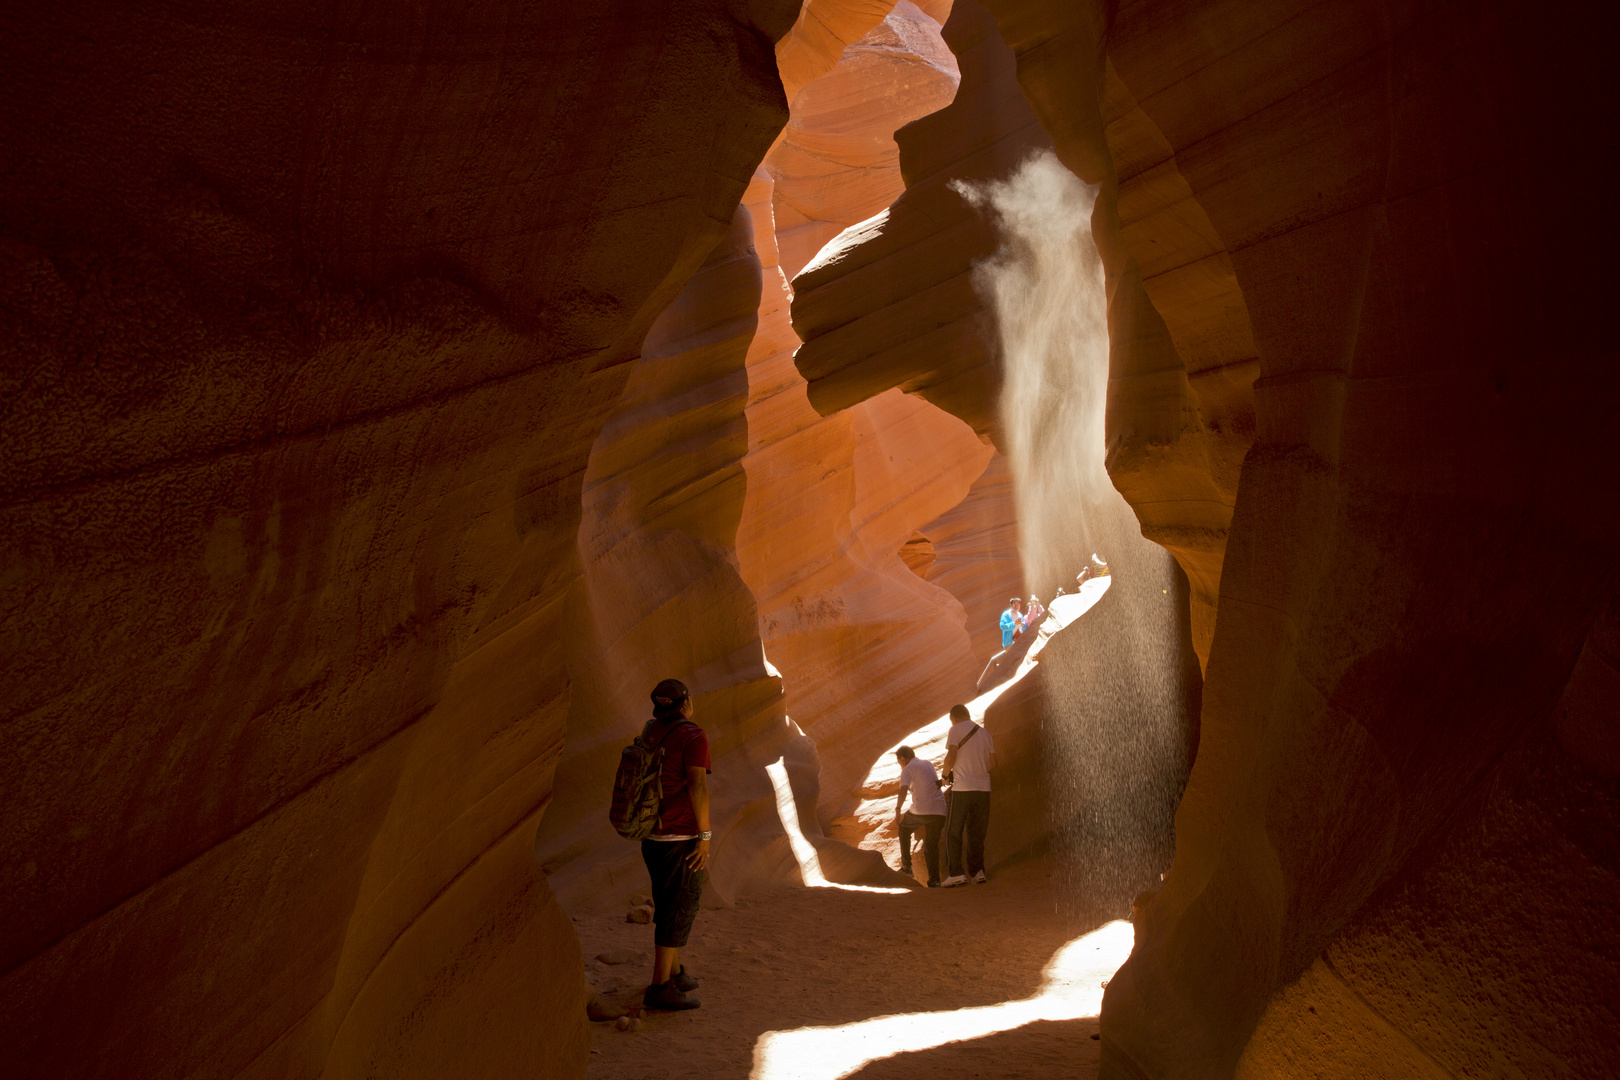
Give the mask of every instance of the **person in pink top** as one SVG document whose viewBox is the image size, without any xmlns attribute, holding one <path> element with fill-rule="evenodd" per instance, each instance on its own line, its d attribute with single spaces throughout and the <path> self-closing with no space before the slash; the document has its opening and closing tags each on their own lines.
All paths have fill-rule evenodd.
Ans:
<svg viewBox="0 0 1620 1080">
<path fill-rule="evenodd" d="M 1046 612 L 1038 597 L 1032 594 L 1024 615 L 1024 628 L 1038 627 Z"/>
</svg>

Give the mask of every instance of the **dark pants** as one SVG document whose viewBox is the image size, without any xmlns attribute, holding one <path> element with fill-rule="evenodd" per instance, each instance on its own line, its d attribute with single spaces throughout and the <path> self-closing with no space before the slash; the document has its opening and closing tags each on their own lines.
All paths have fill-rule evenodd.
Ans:
<svg viewBox="0 0 1620 1080">
<path fill-rule="evenodd" d="M 990 792 L 954 790 L 950 797 L 947 833 L 947 848 L 950 876 L 973 876 L 984 869 L 984 848 L 990 813 Z M 965 870 L 964 865 L 964 837 L 966 841 Z"/>
<path fill-rule="evenodd" d="M 654 907 L 655 943 L 659 947 L 678 948 L 686 945 L 701 899 L 704 871 L 690 869 L 686 858 L 695 850 L 698 840 L 674 841 L 660 841 L 648 839 L 642 841 L 642 855 L 649 871 Z"/>
<path fill-rule="evenodd" d="M 902 865 L 902 870 L 909 875 L 912 871 L 912 838 L 915 833 L 922 832 L 924 837 L 924 851 L 929 883 L 940 881 L 939 847 L 941 835 L 946 819 L 944 815 L 920 815 L 907 811 L 903 816 L 899 825 Z"/>
</svg>

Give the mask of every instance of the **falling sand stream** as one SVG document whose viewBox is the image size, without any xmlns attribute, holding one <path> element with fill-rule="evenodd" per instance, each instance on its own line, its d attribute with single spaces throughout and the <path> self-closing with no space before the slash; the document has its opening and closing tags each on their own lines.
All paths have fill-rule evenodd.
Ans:
<svg viewBox="0 0 1620 1080">
<path fill-rule="evenodd" d="M 1107 603 L 1043 653 L 1047 786 L 1063 903 L 1098 914 L 1119 910 L 1168 868 L 1173 848 L 1172 816 L 1189 767 L 1187 669 L 1178 631 L 1180 592 L 1173 560 L 1165 550 L 1142 537 L 1136 515 L 1114 487 L 1105 468 L 1109 340 L 1105 278 L 1090 228 L 1096 189 L 1083 184 L 1049 150 L 1029 157 L 1005 182 L 955 185 L 963 197 L 993 218 L 1000 238 L 999 251 L 975 268 L 975 288 L 996 314 L 1004 384 L 1000 413 L 1015 484 L 1021 555 L 1026 581 L 1044 599 L 1060 584 L 1072 590 L 1076 574 L 1094 551 L 1103 555 L 1114 572 Z"/>
</svg>

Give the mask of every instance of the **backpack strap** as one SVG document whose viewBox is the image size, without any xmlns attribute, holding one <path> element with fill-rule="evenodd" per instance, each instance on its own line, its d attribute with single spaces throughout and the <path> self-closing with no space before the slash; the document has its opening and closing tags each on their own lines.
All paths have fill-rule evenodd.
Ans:
<svg viewBox="0 0 1620 1080">
<path fill-rule="evenodd" d="M 647 720 L 639 737 L 639 741 L 646 743 L 649 749 L 655 751 L 659 762 L 658 771 L 661 777 L 663 771 L 664 743 L 672 732 L 680 727 L 682 723 L 691 723 L 683 717 L 681 723 L 674 724 L 660 736 L 656 743 L 652 742 L 649 737 L 651 727 L 658 722 L 657 717 Z M 657 819 L 656 828 L 662 829 L 662 817 L 661 812 Z"/>
<path fill-rule="evenodd" d="M 954 748 L 958 750 L 974 737 L 981 729 L 978 725 L 974 725 L 973 730 L 968 733 Z"/>
</svg>

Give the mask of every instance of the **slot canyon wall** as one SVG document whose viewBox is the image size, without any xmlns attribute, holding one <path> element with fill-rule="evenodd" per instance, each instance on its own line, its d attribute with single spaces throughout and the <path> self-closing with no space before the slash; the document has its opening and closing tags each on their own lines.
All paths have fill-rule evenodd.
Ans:
<svg viewBox="0 0 1620 1080">
<path fill-rule="evenodd" d="M 998 237 L 951 185 L 999 180 L 1045 149 L 1098 191 L 1092 226 L 1108 281 L 1107 471 L 1143 530 L 1175 557 L 1199 753 L 1176 818 L 1175 862 L 1103 1004 L 1103 1072 L 1110 1077 L 1608 1076 L 1619 1040 L 1620 604 L 1613 565 L 1620 511 L 1616 367 L 1606 331 L 1616 180 L 1603 37 L 1575 13 L 1488 4 L 797 0 L 457 6 L 67 3 L 0 19 L 0 331 L 0 686 L 1 897 L 0 1058 L 7 1076 L 580 1076 L 587 1048 L 578 946 L 561 905 L 616 903 L 641 882 L 633 854 L 602 821 L 608 776 L 656 677 L 685 676 L 716 746 L 716 899 L 795 876 L 763 765 L 781 758 L 829 876 L 878 880 L 884 869 L 821 836 L 879 752 L 972 691 L 1006 595 L 1022 592 L 994 322 L 972 278 Z M 996 705 L 1006 781 L 1037 785 L 1049 686 L 1038 677 Z M 1102 607 L 1062 651 L 1094 665 L 1111 629 Z M 1043 828 L 1002 815 L 991 849 L 1030 848 Z"/>
<path fill-rule="evenodd" d="M 728 230 L 749 178 L 788 117 L 773 52 L 799 4 L 625 2 L 585 10 L 552 5 L 63 4 L 6 13 L 0 44 L 8 84 L 0 108 L 0 294 L 5 350 L 0 446 L 4 701 L 0 772 L 4 832 L 0 1059 L 8 1076 L 579 1075 L 587 1050 L 578 944 L 533 855 L 534 826 L 550 802 L 570 708 L 569 645 L 579 630 L 581 492 L 598 432 L 620 400 L 645 334 Z M 763 669 L 734 693 L 765 687 Z"/>
<path fill-rule="evenodd" d="M 950 5 L 920 7 L 902 0 L 849 46 L 838 63 L 795 95 L 790 122 L 744 199 L 754 218 L 766 280 L 759 330 L 750 357 L 748 496 L 737 544 L 742 570 L 759 602 L 766 652 L 787 682 L 786 712 L 819 744 L 825 822 L 852 807 L 855 790 L 876 756 L 910 731 L 969 697 L 985 658 L 985 627 L 999 615 L 986 598 L 1022 588 L 1012 549 L 1012 502 L 997 480 L 996 454 L 966 424 L 930 404 L 894 391 L 822 416 L 809 402 L 806 383 L 793 362 L 799 340 L 790 322 L 788 273 L 806 261 L 824 238 L 883 209 L 903 192 L 894 129 L 949 102 L 957 91 L 958 70 L 935 19 Z M 901 549 L 920 537 L 935 559 L 916 568 L 902 559 Z"/>
<path fill-rule="evenodd" d="M 614 758 L 644 712 L 645 687 L 677 671 L 689 680 L 726 781 L 717 791 L 716 898 L 797 876 L 763 766 L 780 759 L 824 868 L 837 880 L 885 876 L 876 858 L 821 838 L 887 727 L 904 730 L 972 690 L 988 596 L 1018 588 L 1010 504 L 993 452 L 965 423 L 898 392 L 824 419 L 808 407 L 778 267 L 772 167 L 785 191 L 817 189 L 822 211 L 849 222 L 892 200 L 899 188 L 893 128 L 948 101 L 956 66 L 938 33 L 948 3 L 623 4 L 580 15 L 499 5 L 395 11 L 182 5 L 157 13 L 84 3 L 6 19 L 3 819 L 11 837 L 1 891 L 8 917 L 0 975 L 7 1075 L 575 1075 L 584 1067 L 585 990 L 576 942 L 552 889 L 572 904 L 613 903 L 642 884 L 633 848 L 610 834 L 604 812 Z M 810 90 L 795 136 L 814 147 L 842 146 L 839 174 L 794 176 L 786 165 L 760 167 L 789 118 L 788 97 Z M 909 541 L 931 545 L 942 582 L 932 585 L 900 556 Z"/>
<path fill-rule="evenodd" d="M 1607 1075 L 1616 1043 L 1616 758 L 1595 746 L 1615 735 L 1620 697 L 1598 707 L 1576 705 L 1614 671 L 1601 613 L 1613 594 L 1618 470 L 1604 448 L 1616 431 L 1616 375 L 1596 312 L 1594 253 L 1613 242 L 1615 217 L 1607 202 L 1581 230 L 1565 229 L 1538 209 L 1569 197 L 1538 163 L 1553 155 L 1580 189 L 1613 181 L 1612 100 L 1597 89 L 1602 65 L 1579 18 L 1492 5 L 1246 6 L 1208 3 L 1170 20 L 1147 5 L 1122 5 L 1107 29 L 1109 144 L 1131 140 L 1136 183 L 1193 220 L 1181 271 L 1154 260 L 1151 202 L 1141 232 L 1123 234 L 1179 347 L 1188 336 L 1170 311 L 1198 309 L 1197 281 L 1236 280 L 1259 359 L 1253 431 L 1223 558 L 1199 758 L 1179 814 L 1176 868 L 1141 929 L 1137 951 L 1105 998 L 1103 1028 L 1109 1075 Z M 1145 170 L 1148 134 L 1162 141 L 1159 164 Z M 1046 80 L 1030 65 L 1026 87 Z"/>
<path fill-rule="evenodd" d="M 1579 18 L 1533 16 L 1504 5 L 1086 4 L 990 0 L 983 16 L 961 0 L 946 30 L 964 72 L 957 102 L 899 135 L 909 189 L 887 215 L 843 234 L 799 275 L 794 311 L 812 403 L 829 412 L 895 386 L 942 404 L 992 436 L 996 363 L 966 271 L 990 241 L 929 168 L 930 152 L 974 129 L 967 103 L 992 98 L 1008 107 L 953 169 L 974 179 L 1004 177 L 1015 159 L 1045 144 L 1099 192 L 1092 227 L 1107 270 L 1111 340 L 1107 468 L 1149 536 L 1174 553 L 1188 579 L 1191 641 L 1206 670 L 1199 755 L 1178 814 L 1174 871 L 1139 926 L 1136 952 L 1107 991 L 1101 1028 L 1109 1077 L 1608 1075 L 1616 1042 L 1616 733 L 1620 725 L 1614 622 L 1616 371 L 1598 312 L 1615 217 L 1603 195 L 1614 179 L 1612 97 L 1598 88 L 1604 66 Z M 1546 209 L 1570 203 L 1564 182 L 1593 195 L 1593 218 L 1569 229 Z M 1024 101 L 968 92 L 1013 64 Z"/>
</svg>

